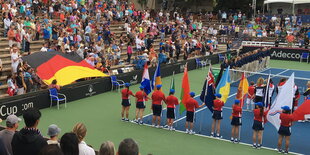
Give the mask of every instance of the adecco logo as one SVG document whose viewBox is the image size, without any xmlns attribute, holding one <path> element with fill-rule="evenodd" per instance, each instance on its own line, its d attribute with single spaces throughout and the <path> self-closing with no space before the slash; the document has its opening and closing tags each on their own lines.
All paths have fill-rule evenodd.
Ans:
<svg viewBox="0 0 310 155">
<path fill-rule="evenodd" d="M 297 59 L 299 60 L 301 56 L 301 54 L 299 53 L 294 53 L 279 51 L 273 51 L 271 55 L 272 57 L 281 58 L 293 59 Z"/>
</svg>

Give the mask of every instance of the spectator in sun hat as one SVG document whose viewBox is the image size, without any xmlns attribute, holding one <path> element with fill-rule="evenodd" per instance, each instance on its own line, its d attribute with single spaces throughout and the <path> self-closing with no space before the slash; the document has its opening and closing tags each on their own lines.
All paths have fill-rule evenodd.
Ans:
<svg viewBox="0 0 310 155">
<path fill-rule="evenodd" d="M 0 141 L 2 141 L 3 142 L 6 154 L 11 155 L 13 155 L 13 153 L 11 145 L 12 140 L 13 136 L 15 133 L 19 125 L 19 122 L 22 120 L 15 115 L 9 115 L 6 119 L 6 129 L 0 131 Z M 0 123 L 2 121 L 1 119 Z"/>
<path fill-rule="evenodd" d="M 51 139 L 47 140 L 47 142 L 50 146 L 50 144 L 55 144 L 59 145 L 58 138 L 59 133 L 60 135 L 61 130 L 57 125 L 53 124 L 52 124 L 48 127 L 48 130 L 47 134 L 50 138 Z"/>
<path fill-rule="evenodd" d="M 190 92 L 190 97 L 186 102 L 185 100 L 186 112 L 186 125 L 185 123 L 186 133 L 193 134 L 195 134 L 194 130 L 193 132 L 194 118 L 194 114 L 196 110 L 197 109 L 202 107 L 206 104 L 204 103 L 201 105 L 199 105 L 197 101 L 194 99 L 195 95 L 195 93 L 194 92 Z"/>
<path fill-rule="evenodd" d="M 282 109 L 282 113 L 280 115 L 281 125 L 278 131 L 279 136 L 278 139 L 278 151 L 279 153 L 283 153 L 287 154 L 288 152 L 290 140 L 291 131 L 291 127 L 293 122 L 293 115 L 291 113 L 292 109 L 288 106 L 283 106 Z M 282 142 L 285 137 L 285 148 L 282 152 Z"/>
<path fill-rule="evenodd" d="M 129 121 L 129 110 L 131 105 L 130 102 L 130 95 L 134 97 L 135 97 L 135 96 L 131 90 L 129 90 L 130 84 L 131 83 L 125 83 L 125 87 L 124 90 L 123 88 L 121 92 L 122 96 L 122 100 L 121 105 L 122 103 L 122 111 L 121 113 L 122 121 Z M 124 116 L 126 113 L 126 119 Z"/>
<path fill-rule="evenodd" d="M 221 119 L 223 119 L 222 114 L 222 107 L 224 106 L 224 102 L 221 99 L 222 95 L 220 94 L 215 94 L 215 98 L 216 97 L 214 101 L 213 102 L 213 116 L 212 114 L 213 121 L 211 129 L 211 136 L 216 136 L 216 137 L 221 138 L 220 133 L 220 127 Z M 215 130 L 217 134 L 215 135 Z"/>
</svg>

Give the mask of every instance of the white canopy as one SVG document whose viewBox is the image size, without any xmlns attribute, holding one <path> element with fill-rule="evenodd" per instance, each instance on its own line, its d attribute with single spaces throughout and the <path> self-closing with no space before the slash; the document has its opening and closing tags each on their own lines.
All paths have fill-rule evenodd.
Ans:
<svg viewBox="0 0 310 155">
<path fill-rule="evenodd" d="M 310 0 L 265 0 L 264 3 L 264 4 L 277 3 L 284 3 L 299 4 L 303 4 L 310 3 Z"/>
</svg>

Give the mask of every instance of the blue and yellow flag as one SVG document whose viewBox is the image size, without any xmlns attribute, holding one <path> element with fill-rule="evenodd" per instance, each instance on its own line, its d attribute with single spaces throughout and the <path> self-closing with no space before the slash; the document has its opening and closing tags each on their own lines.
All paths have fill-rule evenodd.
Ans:
<svg viewBox="0 0 310 155">
<path fill-rule="evenodd" d="M 216 88 L 216 92 L 217 94 L 221 94 L 222 96 L 221 100 L 225 103 L 226 102 L 230 92 L 230 82 L 231 84 L 229 72 L 230 67 L 228 67 L 221 78 L 219 82 L 219 83 Z"/>
<path fill-rule="evenodd" d="M 154 91 L 154 87 L 155 89 L 157 85 L 161 85 L 162 83 L 161 78 L 160 65 L 158 62 L 157 68 L 156 68 L 152 82 L 152 87 Z"/>
</svg>

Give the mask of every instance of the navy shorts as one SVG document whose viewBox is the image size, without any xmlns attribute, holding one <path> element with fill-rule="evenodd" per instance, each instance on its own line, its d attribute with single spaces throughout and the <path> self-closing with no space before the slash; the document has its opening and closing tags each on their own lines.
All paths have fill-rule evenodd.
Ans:
<svg viewBox="0 0 310 155">
<path fill-rule="evenodd" d="M 175 119 L 175 109 L 173 108 L 167 108 L 167 118 L 171 119 Z"/>
<path fill-rule="evenodd" d="M 136 104 L 136 108 L 140 109 L 144 109 L 145 107 L 145 103 L 143 102 L 137 102 Z"/>
<path fill-rule="evenodd" d="M 259 96 L 256 96 L 254 99 L 255 104 L 256 103 L 259 102 L 263 102 L 263 97 Z"/>
<path fill-rule="evenodd" d="M 253 130 L 257 131 L 264 130 L 264 127 L 263 122 L 262 122 L 255 120 L 254 121 L 252 128 Z"/>
<path fill-rule="evenodd" d="M 281 125 L 278 131 L 278 134 L 284 136 L 290 136 L 291 135 L 291 131 L 290 127 L 282 126 Z"/>
<path fill-rule="evenodd" d="M 222 111 L 218 111 L 214 110 L 213 113 L 212 118 L 216 120 L 220 120 L 223 119 L 222 115 Z"/>
<path fill-rule="evenodd" d="M 52 34 L 52 39 L 57 40 L 58 38 L 57 34 Z"/>
<path fill-rule="evenodd" d="M 231 125 L 236 126 L 241 126 L 242 125 L 241 118 L 242 117 L 237 117 L 233 116 L 232 118 Z"/>
<path fill-rule="evenodd" d="M 121 102 L 122 106 L 126 107 L 131 106 L 129 99 L 122 99 L 122 104 Z"/>
<path fill-rule="evenodd" d="M 162 109 L 162 105 L 158 105 L 154 104 L 152 105 L 153 115 L 156 116 L 161 116 Z"/>
<path fill-rule="evenodd" d="M 188 111 L 186 113 L 186 121 L 189 122 L 193 122 L 194 120 L 194 112 Z"/>
</svg>

